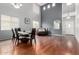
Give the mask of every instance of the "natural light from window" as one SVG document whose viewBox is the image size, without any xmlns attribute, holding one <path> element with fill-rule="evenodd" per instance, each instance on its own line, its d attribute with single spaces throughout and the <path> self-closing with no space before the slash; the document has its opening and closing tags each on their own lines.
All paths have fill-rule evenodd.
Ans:
<svg viewBox="0 0 79 59">
<path fill-rule="evenodd" d="M 54 23 L 54 29 L 60 29 L 60 21 L 59 20 L 55 20 Z"/>
<path fill-rule="evenodd" d="M 12 30 L 10 29 L 19 27 L 19 19 L 16 17 L 9 16 L 5 15 L 1 15 L 1 30 Z"/>
<path fill-rule="evenodd" d="M 39 28 L 39 22 L 37 21 L 33 21 L 33 28 Z"/>
</svg>

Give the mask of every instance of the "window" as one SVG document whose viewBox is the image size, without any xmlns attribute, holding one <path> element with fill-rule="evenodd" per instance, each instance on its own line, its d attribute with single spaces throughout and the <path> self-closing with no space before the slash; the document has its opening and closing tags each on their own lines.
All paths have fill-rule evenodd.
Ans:
<svg viewBox="0 0 79 59">
<path fill-rule="evenodd" d="M 59 20 L 55 20 L 54 23 L 54 29 L 60 29 L 60 21 Z"/>
<path fill-rule="evenodd" d="M 39 28 L 39 22 L 37 21 L 33 21 L 33 28 Z"/>
<path fill-rule="evenodd" d="M 19 19 L 17 17 L 13 17 L 5 15 L 1 15 L 1 30 L 11 30 L 11 28 L 14 28 L 19 27 Z"/>
</svg>

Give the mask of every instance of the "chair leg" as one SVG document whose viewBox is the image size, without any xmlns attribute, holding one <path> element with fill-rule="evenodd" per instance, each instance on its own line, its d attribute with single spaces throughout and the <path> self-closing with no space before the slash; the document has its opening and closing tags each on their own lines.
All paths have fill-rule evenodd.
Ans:
<svg viewBox="0 0 79 59">
<path fill-rule="evenodd" d="M 17 44 L 19 44 L 19 40 L 17 40 Z"/>
<path fill-rule="evenodd" d="M 15 38 L 12 38 L 12 42 L 15 43 Z"/>
<path fill-rule="evenodd" d="M 30 43 L 32 47 L 32 39 L 30 39 Z"/>
<path fill-rule="evenodd" d="M 14 39 L 13 42 L 14 40 L 14 45 L 16 45 L 16 38 L 14 38 Z"/>
<path fill-rule="evenodd" d="M 16 38 L 12 38 L 12 42 L 15 47 L 16 44 Z"/>
<path fill-rule="evenodd" d="M 35 43 L 36 45 L 36 39 L 34 39 Z"/>
<path fill-rule="evenodd" d="M 17 39 L 16 38 L 16 43 L 14 44 L 18 45 L 19 44 L 19 40 Z"/>
<path fill-rule="evenodd" d="M 14 38 L 12 38 L 12 42 L 14 45 Z"/>
</svg>

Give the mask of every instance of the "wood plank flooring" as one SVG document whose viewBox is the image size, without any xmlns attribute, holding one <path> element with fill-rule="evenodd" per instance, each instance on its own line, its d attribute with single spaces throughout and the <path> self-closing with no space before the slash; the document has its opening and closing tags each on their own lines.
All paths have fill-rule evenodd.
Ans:
<svg viewBox="0 0 79 59">
<path fill-rule="evenodd" d="M 27 43 L 21 43 L 16 46 L 17 45 L 13 45 L 15 44 L 11 41 L 13 40 L 8 40 L 0 42 L 0 55 L 75 55 L 79 54 L 79 46 L 77 45 L 79 45 L 75 37 L 71 36 L 58 36 L 52 35 L 54 36 L 36 36 L 36 45 L 33 40 L 33 45 L 31 46 L 29 42 Z"/>
</svg>

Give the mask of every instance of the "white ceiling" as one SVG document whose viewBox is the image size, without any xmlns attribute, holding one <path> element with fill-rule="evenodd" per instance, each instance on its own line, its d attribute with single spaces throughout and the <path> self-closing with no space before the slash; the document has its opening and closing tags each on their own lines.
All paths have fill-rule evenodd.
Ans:
<svg viewBox="0 0 79 59">
<path fill-rule="evenodd" d="M 41 6 L 47 3 L 36 3 Z"/>
</svg>

